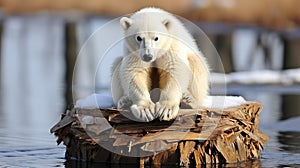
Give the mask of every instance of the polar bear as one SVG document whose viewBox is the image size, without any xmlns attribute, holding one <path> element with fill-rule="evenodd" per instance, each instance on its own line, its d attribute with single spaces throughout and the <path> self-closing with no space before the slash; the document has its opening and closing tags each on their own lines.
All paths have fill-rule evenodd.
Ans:
<svg viewBox="0 0 300 168">
<path fill-rule="evenodd" d="M 194 40 L 190 34 L 180 21 L 173 15 L 161 9 L 155 8 L 144 8 L 128 17 L 121 17 L 120 23 L 124 31 L 125 37 L 125 42 L 124 46 L 125 52 L 125 56 L 116 60 L 112 69 L 112 94 L 115 104 L 118 104 L 118 108 L 129 109 L 137 120 L 144 122 L 148 122 L 157 118 L 168 121 L 177 117 L 181 101 L 192 108 L 198 108 L 201 104 L 208 91 L 208 79 L 209 71 L 207 63 L 205 59 L 199 50 Z"/>
</svg>

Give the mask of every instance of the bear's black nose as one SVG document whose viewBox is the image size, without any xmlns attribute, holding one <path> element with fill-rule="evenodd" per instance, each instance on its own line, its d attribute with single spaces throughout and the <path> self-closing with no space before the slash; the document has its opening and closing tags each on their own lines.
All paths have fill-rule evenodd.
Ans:
<svg viewBox="0 0 300 168">
<path fill-rule="evenodd" d="M 153 55 L 149 54 L 145 54 L 144 56 L 143 54 L 143 61 L 148 62 L 149 62 L 153 59 Z"/>
</svg>

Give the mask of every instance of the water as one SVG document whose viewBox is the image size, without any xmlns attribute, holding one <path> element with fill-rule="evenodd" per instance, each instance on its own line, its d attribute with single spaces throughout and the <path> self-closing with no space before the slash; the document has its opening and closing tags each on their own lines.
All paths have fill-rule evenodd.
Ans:
<svg viewBox="0 0 300 168">
<path fill-rule="evenodd" d="M 268 134 L 269 138 L 269 140 L 265 147 L 264 151 L 262 152 L 261 159 L 261 166 L 264 167 L 300 167 L 300 160 L 299 162 L 300 154 L 300 133 L 298 132 L 277 132 L 265 130 L 263 131 Z"/>
<path fill-rule="evenodd" d="M 0 129 L 0 167 L 64 167 L 64 161 L 65 163 L 64 154 L 65 148 L 62 146 L 57 146 L 55 142 L 55 137 L 49 133 L 49 128 L 44 127 L 39 124 L 32 123 L 32 127 L 28 129 L 28 125 L 19 126 L 18 128 L 8 128 L 7 125 L 5 126 L 2 125 Z"/>
</svg>

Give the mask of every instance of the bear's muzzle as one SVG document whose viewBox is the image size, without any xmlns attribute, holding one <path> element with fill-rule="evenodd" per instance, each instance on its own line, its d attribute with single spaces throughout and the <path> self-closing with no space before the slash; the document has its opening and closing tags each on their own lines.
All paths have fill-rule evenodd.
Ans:
<svg viewBox="0 0 300 168">
<path fill-rule="evenodd" d="M 151 62 L 153 59 L 154 58 L 152 54 L 145 54 L 142 56 L 142 60 L 146 62 Z"/>
</svg>

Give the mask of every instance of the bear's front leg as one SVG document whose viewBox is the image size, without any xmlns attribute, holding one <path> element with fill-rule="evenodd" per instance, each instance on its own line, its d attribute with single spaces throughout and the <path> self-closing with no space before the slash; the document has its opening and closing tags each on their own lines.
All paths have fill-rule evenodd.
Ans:
<svg viewBox="0 0 300 168">
<path fill-rule="evenodd" d="M 128 89 L 128 93 L 127 94 L 132 103 L 130 107 L 130 112 L 131 110 L 133 117 L 134 115 L 134 120 L 136 120 L 142 122 L 148 122 L 153 120 L 156 118 L 155 109 L 155 105 L 151 100 L 149 91 L 150 83 L 147 69 L 141 69 L 134 71 L 137 73 L 132 73 L 132 75 L 128 78 L 128 81 L 126 81 Z"/>
<path fill-rule="evenodd" d="M 156 112 L 159 117 L 160 120 L 168 121 L 174 119 L 175 119 L 178 114 L 180 102 L 180 100 L 182 96 L 180 90 L 176 84 L 172 82 L 168 83 L 168 85 L 169 85 L 167 89 L 162 89 L 161 94 L 160 101 L 156 103 Z"/>
<path fill-rule="evenodd" d="M 190 77 L 190 73 L 189 68 L 182 60 L 175 55 L 167 55 L 159 59 L 157 63 L 159 70 L 159 86 L 161 90 L 160 100 L 156 104 L 156 111 L 160 119 L 160 120 L 164 120 L 168 121 L 176 118 L 178 114 L 179 110 L 180 102 L 182 98 L 183 94 L 187 89 Z"/>
</svg>

